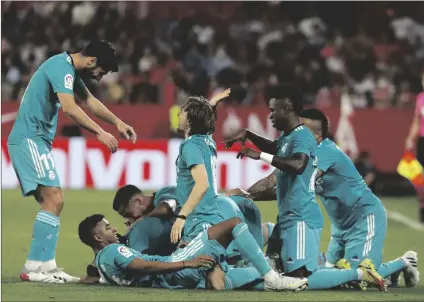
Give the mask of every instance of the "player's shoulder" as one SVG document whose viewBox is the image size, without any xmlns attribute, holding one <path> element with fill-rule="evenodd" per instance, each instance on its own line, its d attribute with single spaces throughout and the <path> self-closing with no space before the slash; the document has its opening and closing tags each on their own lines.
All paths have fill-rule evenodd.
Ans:
<svg viewBox="0 0 424 302">
<path fill-rule="evenodd" d="M 159 197 L 160 195 L 172 193 L 176 193 L 176 188 L 177 190 L 176 186 L 166 186 L 161 188 L 155 192 L 155 197 Z"/>
<path fill-rule="evenodd" d="M 192 135 L 184 140 L 182 143 L 182 148 L 188 148 L 195 147 L 203 149 L 204 148 L 209 145 L 210 145 L 216 148 L 216 144 L 210 135 Z"/>
<path fill-rule="evenodd" d="M 51 57 L 45 61 L 42 65 L 45 68 L 69 68 L 73 70 L 74 70 L 71 57 L 65 52 L 58 54 Z"/>
<path fill-rule="evenodd" d="M 304 126 L 305 125 L 301 125 L 292 130 L 292 134 L 291 132 L 292 139 L 303 140 L 309 140 L 313 142 L 316 142 L 315 138 L 313 134 L 308 127 Z"/>
</svg>

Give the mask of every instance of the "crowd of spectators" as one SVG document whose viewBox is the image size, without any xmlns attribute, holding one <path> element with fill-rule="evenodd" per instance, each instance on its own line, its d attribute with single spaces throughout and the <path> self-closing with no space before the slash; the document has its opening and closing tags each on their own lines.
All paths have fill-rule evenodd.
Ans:
<svg viewBox="0 0 424 302">
<path fill-rule="evenodd" d="M 424 6 L 422 2 L 330 2 L 326 3 L 280 2 L 141 2 L 2 2 L 2 101 L 19 101 L 32 73 L 46 58 L 66 50 L 71 52 L 81 50 L 91 38 L 96 37 L 110 40 L 116 47 L 121 68 L 118 73 L 108 75 L 99 83 L 86 83 L 100 99 L 110 103 L 161 103 L 164 83 L 176 85 L 175 103 L 182 103 L 191 94 L 211 95 L 218 90 L 232 87 L 231 102 L 245 105 L 260 104 L 283 82 L 292 81 L 304 92 L 306 104 L 324 107 L 339 105 L 341 92 L 349 93 L 354 107 L 359 108 L 413 107 L 416 93 L 420 91 L 420 76 L 423 70 L 424 54 Z"/>
</svg>

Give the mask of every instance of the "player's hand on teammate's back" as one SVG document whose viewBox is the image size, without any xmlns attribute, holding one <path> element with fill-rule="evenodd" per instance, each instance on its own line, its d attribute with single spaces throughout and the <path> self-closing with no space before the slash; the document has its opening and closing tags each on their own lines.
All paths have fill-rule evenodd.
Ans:
<svg viewBox="0 0 424 302">
<path fill-rule="evenodd" d="M 226 196 L 240 196 L 248 198 L 250 197 L 250 193 L 240 188 L 238 188 L 230 190 L 225 193 Z"/>
<path fill-rule="evenodd" d="M 114 136 L 107 132 L 103 131 L 97 135 L 97 139 L 102 143 L 107 146 L 109 150 L 113 153 L 115 153 L 118 147 L 118 142 L 116 138 Z"/>
<path fill-rule="evenodd" d="M 205 255 L 201 255 L 192 260 L 186 261 L 185 262 L 185 266 L 189 268 L 201 268 L 199 267 L 211 268 L 216 264 L 215 260 L 211 256 Z"/>
<path fill-rule="evenodd" d="M 231 148 L 234 143 L 237 142 L 241 142 L 242 146 L 244 146 L 247 139 L 247 129 L 242 129 L 235 137 L 226 141 L 225 142 L 225 148 L 227 149 Z"/>
<path fill-rule="evenodd" d="M 122 122 L 121 122 L 117 125 L 117 129 L 124 138 L 132 141 L 132 143 L 135 143 L 137 139 L 137 136 L 133 128 L 130 126 Z"/>
<path fill-rule="evenodd" d="M 181 239 L 182 230 L 183 230 L 185 224 L 185 220 L 178 217 L 172 227 L 171 232 L 171 242 L 175 244 L 176 243 Z"/>
</svg>

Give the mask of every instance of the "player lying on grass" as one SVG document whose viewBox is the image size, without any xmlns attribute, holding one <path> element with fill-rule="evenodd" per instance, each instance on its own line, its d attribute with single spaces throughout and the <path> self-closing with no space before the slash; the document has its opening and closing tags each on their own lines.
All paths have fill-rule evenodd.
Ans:
<svg viewBox="0 0 424 302">
<path fill-rule="evenodd" d="M 101 283 L 130 286 L 172 288 L 198 288 L 229 289 L 242 286 L 257 280 L 251 278 L 252 273 L 259 279 L 264 279 L 263 289 L 268 290 L 293 291 L 302 290 L 307 287 L 307 280 L 282 276 L 272 271 L 260 274 L 254 268 L 240 269 L 235 269 L 232 274 L 226 276 L 227 266 L 225 259 L 226 248 L 234 240 L 237 246 L 243 253 L 260 254 L 259 250 L 250 249 L 256 243 L 248 231 L 246 224 L 239 219 L 235 218 L 222 222 L 202 232 L 185 247 L 177 250 L 169 256 L 154 256 L 142 254 L 119 243 L 117 236 L 116 229 L 110 226 L 103 215 L 97 214 L 88 217 L 80 223 L 78 231 L 80 240 L 87 245 L 91 247 L 96 255 L 95 260 L 95 265 L 99 273 Z M 270 280 L 269 275 L 277 275 Z M 278 283 L 271 283 L 278 278 Z M 258 261 L 252 260 L 253 265 Z M 86 281 L 92 283 L 92 279 Z"/>
<path fill-rule="evenodd" d="M 91 132 L 112 152 L 116 151 L 118 143 L 114 136 L 104 130 L 86 115 L 79 105 L 85 106 L 93 114 L 102 120 L 114 125 L 120 134 L 134 142 L 136 138 L 136 134 L 132 128 L 124 123 L 106 108 L 98 99 L 93 96 L 83 83 L 82 77 L 94 79 L 100 81 L 108 72 L 118 72 L 118 63 L 115 49 L 110 42 L 97 40 L 89 43 L 85 49 L 78 53 L 72 53 L 64 52 L 52 57 L 39 66 L 33 75 L 22 98 L 17 117 L 8 139 L 8 148 L 11 161 L 21 186 L 22 194 L 26 196 L 33 196 L 40 205 L 40 210 L 35 218 L 32 239 L 27 260 L 21 272 L 20 278 L 25 281 L 51 283 L 76 282 L 80 279 L 69 275 L 57 267 L 55 257 L 60 225 L 59 217 L 64 205 L 64 199 L 52 152 L 52 146 L 57 126 L 58 113 L 60 109 L 77 124 Z"/>
<path fill-rule="evenodd" d="M 319 145 L 316 152 L 318 159 L 318 164 L 315 176 L 315 191 L 323 203 L 331 220 L 331 238 L 326 256 L 327 260 L 326 266 L 333 266 L 339 261 L 349 267 L 355 268 L 365 258 L 370 258 L 378 269 L 378 272 L 384 279 L 397 272 L 403 271 L 406 286 L 415 286 L 419 280 L 419 273 L 417 267 L 417 253 L 409 250 L 401 258 L 382 264 L 383 249 L 387 226 L 387 215 L 383 204 L 377 196 L 372 193 L 348 156 L 332 141 L 328 138 L 329 122 L 324 113 L 317 109 L 309 109 L 303 111 L 301 115 L 302 122 L 312 131 Z"/>
<path fill-rule="evenodd" d="M 176 245 L 170 242 L 170 235 L 171 227 L 175 217 L 181 209 L 175 186 L 169 186 L 161 188 L 152 195 L 146 195 L 134 185 L 127 185 L 120 188 L 116 193 L 113 202 L 113 209 L 129 223 L 129 230 L 127 234 L 128 242 L 130 247 L 142 253 L 161 255 L 168 255 L 175 251 Z M 259 209 L 253 201 L 247 198 L 240 196 L 232 196 L 231 199 L 236 203 L 243 215 L 250 231 L 255 238 L 262 239 L 257 243 L 262 247 L 268 243 L 268 236 L 272 233 L 273 223 L 267 223 L 261 224 L 261 218 Z M 229 263 L 233 261 L 227 260 Z"/>
<path fill-rule="evenodd" d="M 319 263 L 321 233 L 323 224 L 323 217 L 315 198 L 313 185 L 315 178 L 315 170 L 317 163 L 316 151 L 317 143 L 311 131 L 300 122 L 300 114 L 303 108 L 303 98 L 299 90 L 289 84 L 281 87 L 276 97 L 270 100 L 269 105 L 273 126 L 282 133 L 276 142 L 253 133 L 246 129 L 226 144 L 227 148 L 231 147 L 234 142 L 239 141 L 243 143 L 248 139 L 254 143 L 262 152 L 247 148 L 243 148 L 236 158 L 248 157 L 255 160 L 261 160 L 277 168 L 275 175 L 277 197 L 279 212 L 277 224 L 274 230 L 275 236 L 281 241 L 280 255 L 284 271 L 287 275 L 299 277 L 308 277 L 310 289 L 326 289 L 334 287 L 334 280 L 338 280 L 342 284 L 346 283 L 356 271 L 352 270 L 347 271 L 326 269 L 321 269 Z M 370 270 L 373 283 L 377 285 L 381 290 L 385 290 L 384 281 L 375 271 L 371 262 L 366 260 L 361 262 L 361 266 L 366 267 Z"/>
</svg>

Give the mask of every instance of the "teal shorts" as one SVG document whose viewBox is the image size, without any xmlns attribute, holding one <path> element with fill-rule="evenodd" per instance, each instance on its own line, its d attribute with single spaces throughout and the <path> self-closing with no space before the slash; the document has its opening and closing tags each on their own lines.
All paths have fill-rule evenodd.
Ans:
<svg viewBox="0 0 424 302">
<path fill-rule="evenodd" d="M 20 144 L 8 144 L 8 149 L 11 161 L 16 174 L 21 186 L 21 191 L 24 196 L 28 196 L 33 195 L 38 186 L 41 185 L 51 187 L 61 187 L 60 182 L 52 152 L 51 146 L 40 138 L 28 138 L 23 140 Z"/>
<path fill-rule="evenodd" d="M 195 212 L 189 215 L 184 226 L 183 236 L 182 241 L 186 242 L 190 242 L 199 234 L 210 227 L 219 223 L 227 220 L 233 218 L 239 218 L 243 221 L 245 221 L 244 216 L 235 202 L 227 197 L 223 196 L 217 196 L 211 201 L 212 205 L 208 209 L 208 213 L 197 213 Z"/>
<path fill-rule="evenodd" d="M 285 273 L 290 273 L 304 267 L 310 272 L 316 271 L 320 263 L 320 242 L 322 230 L 321 228 L 311 228 L 303 221 L 298 221 L 292 226 L 284 229 L 279 222 L 274 229 L 273 236 L 278 236 L 282 244 L 280 254 Z"/>
<path fill-rule="evenodd" d="M 186 246 L 175 251 L 169 256 L 171 262 L 185 261 L 192 260 L 201 255 L 207 255 L 212 257 L 225 273 L 228 271 L 228 265 L 226 261 L 226 249 L 215 240 L 209 240 L 207 230 L 205 230 L 199 234 Z M 186 269 L 173 273 L 157 275 L 160 281 L 158 287 L 167 288 L 205 288 L 205 278 L 207 275 L 213 268 L 198 268 L 196 269 Z"/>
<path fill-rule="evenodd" d="M 385 236 L 386 238 L 387 220 L 387 215 L 385 209 L 381 202 L 375 206 L 373 210 L 362 214 L 354 225 L 349 229 L 345 230 L 341 230 L 332 225 L 331 228 L 331 238 L 326 256 L 329 263 L 334 264 L 339 260 L 344 258 L 351 264 L 352 268 L 356 268 L 362 260 L 367 258 L 373 261 L 373 262 L 377 269 L 381 265 Z"/>
</svg>

